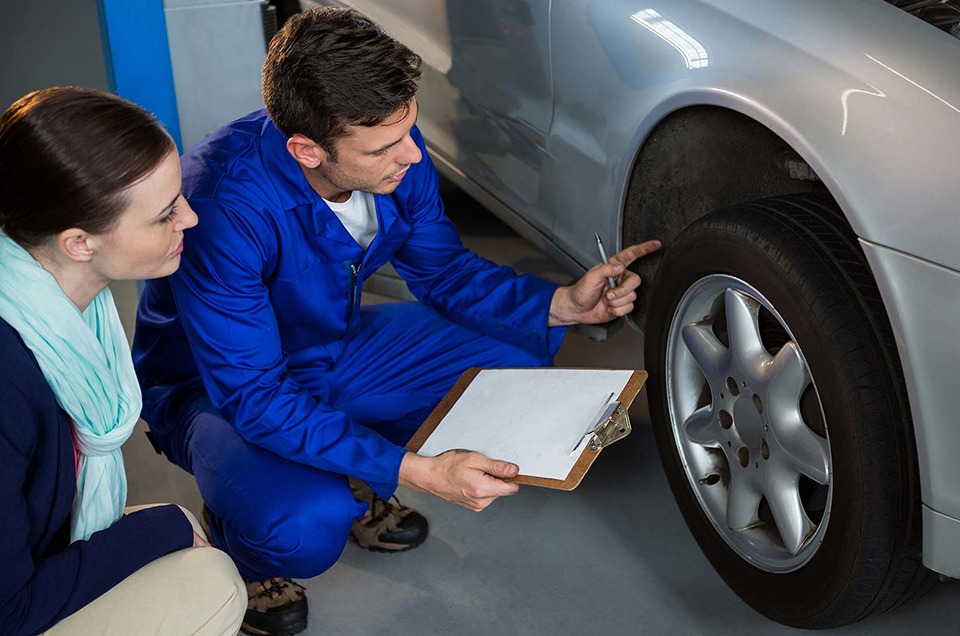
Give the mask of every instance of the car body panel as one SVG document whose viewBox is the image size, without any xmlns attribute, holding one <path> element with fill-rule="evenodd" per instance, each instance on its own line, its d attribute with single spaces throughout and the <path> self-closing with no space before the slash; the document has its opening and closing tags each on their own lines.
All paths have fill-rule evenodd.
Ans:
<svg viewBox="0 0 960 636">
<path fill-rule="evenodd" d="M 956 540 L 960 535 L 960 487 L 960 463 L 956 458 L 960 443 L 960 416 L 952 399 L 956 396 L 960 350 L 956 333 L 956 318 L 960 313 L 960 273 L 885 247 L 861 241 L 864 251 L 873 270 L 889 313 L 898 348 L 902 355 L 904 371 L 914 420 L 925 424 L 915 427 L 923 499 L 926 509 L 924 520 L 937 521 L 937 542 L 924 543 L 924 563 L 933 569 L 960 579 L 960 543 Z M 952 543 L 948 539 L 952 531 L 955 535 Z M 946 523 L 952 517 L 955 524 Z"/>
<path fill-rule="evenodd" d="M 930 569 L 955 578 L 960 577 L 960 552 L 957 548 L 956 538 L 960 533 L 960 520 L 939 513 L 924 505 L 922 513 L 923 535 L 923 561 L 925 566 Z"/>
<path fill-rule="evenodd" d="M 960 83 L 955 72 L 960 65 L 960 41 L 880 1 L 857 0 L 845 3 L 776 1 L 642 2 L 615 0 L 600 3 L 583 1 L 554 3 L 554 40 L 570 46 L 554 45 L 556 111 L 548 147 L 556 175 L 543 179 L 560 190 L 544 194 L 541 212 L 556 217 L 552 232 L 559 243 L 573 246 L 573 255 L 586 265 L 594 258 L 589 239 L 596 224 L 609 232 L 619 220 L 635 155 L 654 126 L 669 113 L 688 106 L 709 104 L 741 112 L 777 133 L 812 166 L 841 205 L 858 236 L 955 269 L 960 268 L 960 253 L 954 247 L 960 237 L 960 226 L 950 222 L 956 214 L 958 187 L 944 180 L 942 166 L 960 163 Z M 706 52 L 705 66 L 686 68 L 684 55 L 629 17 L 639 8 L 656 11 Z M 602 63 L 616 44 L 632 45 L 638 56 L 665 49 L 651 70 L 641 69 L 625 75 L 624 64 Z M 907 212 L 916 209 L 916 192 L 922 192 L 928 227 L 919 227 Z M 585 182 L 599 184 L 591 193 L 578 186 Z"/>
<path fill-rule="evenodd" d="M 837 201 L 867 252 L 895 331 L 904 370 L 917 439 L 923 501 L 929 509 L 946 518 L 960 521 L 960 465 L 950 460 L 960 448 L 951 392 L 960 367 L 948 326 L 960 299 L 960 223 L 956 222 L 960 185 L 953 175 L 960 161 L 960 41 L 882 0 L 562 0 L 489 0 L 481 3 L 464 0 L 350 0 L 342 3 L 364 12 L 424 57 L 420 125 L 440 168 L 481 195 L 512 226 L 577 273 L 596 262 L 593 232 L 599 232 L 611 248 L 620 247 L 630 180 L 645 142 L 668 116 L 687 108 L 707 106 L 738 112 L 774 132 L 811 167 Z M 952 562 L 929 551 L 960 550 L 959 523 L 938 525 L 937 541 L 925 546 L 925 560 L 935 567 Z M 644 202 L 640 214 L 657 215 L 657 201 Z M 682 163 L 674 176 L 682 188 Z"/>
</svg>

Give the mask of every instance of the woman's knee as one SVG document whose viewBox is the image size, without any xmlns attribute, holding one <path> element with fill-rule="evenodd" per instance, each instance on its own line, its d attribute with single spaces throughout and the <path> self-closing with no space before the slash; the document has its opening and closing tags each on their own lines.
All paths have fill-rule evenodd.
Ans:
<svg viewBox="0 0 960 636">
<path fill-rule="evenodd" d="M 205 606 L 196 608 L 196 611 L 207 619 L 196 633 L 205 635 L 237 633 L 247 608 L 248 597 L 245 584 L 240 576 L 234 563 L 228 555 L 214 548 L 199 548 L 191 551 L 194 557 L 192 565 L 195 571 L 197 580 L 202 582 L 208 593 L 204 595 Z"/>
<path fill-rule="evenodd" d="M 238 633 L 247 605 L 246 587 L 230 557 L 214 548 L 186 548 L 166 555 L 147 564 L 85 607 L 54 626 L 48 634 L 55 635 L 104 634 L 127 634 L 132 620 L 138 625 L 136 632 L 146 634 L 191 634 L 207 636 Z"/>
</svg>

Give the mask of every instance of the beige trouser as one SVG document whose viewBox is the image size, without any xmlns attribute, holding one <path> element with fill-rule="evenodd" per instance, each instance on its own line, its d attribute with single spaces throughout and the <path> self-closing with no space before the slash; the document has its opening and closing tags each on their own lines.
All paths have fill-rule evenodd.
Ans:
<svg viewBox="0 0 960 636">
<path fill-rule="evenodd" d="M 88 605 L 58 623 L 46 632 L 46 636 L 125 635 L 133 634 L 173 636 L 237 634 L 247 606 L 246 588 L 234 564 L 226 554 L 213 548 L 184 548 L 160 558 L 143 567 Z M 189 511 L 183 509 L 197 533 L 203 536 L 199 523 Z M 127 513 L 152 506 L 127 507 Z"/>
</svg>

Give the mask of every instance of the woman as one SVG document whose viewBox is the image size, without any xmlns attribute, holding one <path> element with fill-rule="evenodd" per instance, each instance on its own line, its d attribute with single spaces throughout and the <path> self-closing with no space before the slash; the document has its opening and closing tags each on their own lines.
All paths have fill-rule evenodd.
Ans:
<svg viewBox="0 0 960 636">
<path fill-rule="evenodd" d="M 246 606 L 245 588 L 229 558 L 202 540 L 195 518 L 175 504 L 124 510 L 126 484 L 120 445 L 129 437 L 142 406 L 127 342 L 107 284 L 113 281 L 167 276 L 178 268 L 184 230 L 196 225 L 196 216 L 180 194 L 180 167 L 174 143 L 150 114 L 114 95 L 80 88 L 52 88 L 31 93 L 12 104 L 0 120 L 0 431 L 0 632 L 17 634 L 152 633 L 176 634 L 237 632 Z"/>
</svg>

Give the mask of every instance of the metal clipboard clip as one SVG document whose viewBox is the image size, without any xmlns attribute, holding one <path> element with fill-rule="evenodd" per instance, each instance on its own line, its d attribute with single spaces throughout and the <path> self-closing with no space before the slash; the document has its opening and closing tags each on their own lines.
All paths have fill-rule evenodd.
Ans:
<svg viewBox="0 0 960 636">
<path fill-rule="evenodd" d="M 607 406 L 594 428 L 588 447 L 592 451 L 597 451 L 618 441 L 629 435 L 632 430 L 630 419 L 626 408 L 617 400 Z"/>
</svg>

